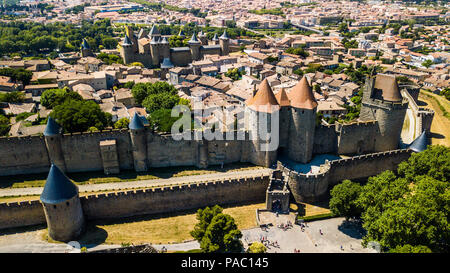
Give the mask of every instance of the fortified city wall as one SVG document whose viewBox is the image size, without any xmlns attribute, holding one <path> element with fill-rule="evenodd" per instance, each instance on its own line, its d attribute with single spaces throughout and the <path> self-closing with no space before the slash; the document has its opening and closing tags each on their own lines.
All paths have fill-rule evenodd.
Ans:
<svg viewBox="0 0 450 273">
<path fill-rule="evenodd" d="M 171 212 L 206 207 L 204 206 L 222 205 L 249 202 L 264 202 L 266 190 L 269 184 L 269 175 L 256 176 L 256 177 L 236 179 L 228 179 L 216 181 L 147 189 L 139 190 L 132 190 L 80 197 L 82 208 L 86 218 L 91 220 L 95 219 L 116 218 L 139 215 Z M 28 202 L 0 203 L 0 229 L 34 225 L 46 223 L 43 207 L 39 200 Z"/>
</svg>

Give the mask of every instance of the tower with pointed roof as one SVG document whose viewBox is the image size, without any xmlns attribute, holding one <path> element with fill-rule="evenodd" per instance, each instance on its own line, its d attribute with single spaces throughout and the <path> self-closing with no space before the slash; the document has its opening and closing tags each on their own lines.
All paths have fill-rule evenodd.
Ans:
<svg viewBox="0 0 450 273">
<path fill-rule="evenodd" d="M 208 41 L 207 36 L 203 31 L 202 29 L 198 35 L 198 38 L 201 42 L 202 45 L 208 45 Z"/>
<path fill-rule="evenodd" d="M 201 41 L 197 38 L 196 33 L 194 32 L 191 38 L 188 42 L 189 47 L 191 51 L 192 56 L 192 60 L 200 60 L 201 58 L 200 49 L 202 45 Z"/>
<path fill-rule="evenodd" d="M 221 48 L 221 52 L 223 56 L 229 55 L 229 38 L 226 29 L 225 29 L 223 34 L 221 35 L 219 39 L 219 43 Z"/>
<path fill-rule="evenodd" d="M 45 142 L 49 157 L 51 163 L 59 167 L 61 170 L 66 171 L 66 166 L 64 157 L 61 144 L 61 139 L 62 135 L 61 134 L 62 128 L 53 118 L 49 116 L 48 118 L 46 127 L 43 134 L 44 134 Z"/>
<path fill-rule="evenodd" d="M 152 64 L 153 66 L 157 66 L 159 64 L 160 60 L 160 48 L 159 37 L 157 36 L 153 36 L 151 39 L 150 44 L 150 48 Z"/>
<path fill-rule="evenodd" d="M 121 45 L 120 50 L 121 55 L 124 62 L 124 64 L 131 64 L 133 61 L 134 63 L 134 58 L 133 43 L 129 37 L 128 34 L 125 34 L 125 37 Z"/>
<path fill-rule="evenodd" d="M 280 106 L 266 78 L 261 83 L 258 90 L 254 96 L 246 101 L 247 108 L 249 139 L 248 155 L 251 162 L 255 164 L 270 167 L 276 162 L 279 139 L 279 130 L 278 123 Z M 273 143 L 275 148 L 274 150 L 269 143 Z"/>
<path fill-rule="evenodd" d="M 290 101 L 286 92 L 283 87 L 275 96 L 279 105 L 280 105 L 280 130 L 279 134 L 280 140 L 280 148 L 284 151 L 287 147 L 287 143 L 289 135 L 289 131 L 288 129 L 290 124 L 291 112 L 290 105 Z"/>
<path fill-rule="evenodd" d="M 52 164 L 43 191 L 40 196 L 40 200 L 43 206 L 44 211 L 48 228 L 48 235 L 54 240 L 66 242 L 77 239 L 83 232 L 85 224 L 85 220 L 79 197 L 78 187 L 73 183 L 67 177 L 56 165 Z"/>
<path fill-rule="evenodd" d="M 312 157 L 315 131 L 316 121 L 316 112 L 318 103 L 315 98 L 311 87 L 306 77 L 303 77 L 295 87 L 289 92 L 290 110 L 290 124 L 288 133 L 287 154 L 290 159 L 303 163 L 306 163 L 310 161 Z"/>
<path fill-rule="evenodd" d="M 83 39 L 80 50 L 81 50 L 81 56 L 84 57 L 93 57 L 95 56 L 89 44 L 85 38 L 83 38 Z"/>
<path fill-rule="evenodd" d="M 137 172 L 142 172 L 148 170 L 147 157 L 147 145 L 146 130 L 141 117 L 135 112 L 135 113 L 129 124 L 131 142 L 132 146 L 133 155 L 134 163 L 134 167 Z"/>
<path fill-rule="evenodd" d="M 376 152 L 398 149 L 401 131 L 408 106 L 408 101 L 402 97 L 395 75 L 378 74 L 373 77 L 368 77 L 363 94 L 360 115 L 360 120 L 367 121 L 376 120 L 378 126 L 376 135 L 373 139 L 373 147 Z"/>
</svg>

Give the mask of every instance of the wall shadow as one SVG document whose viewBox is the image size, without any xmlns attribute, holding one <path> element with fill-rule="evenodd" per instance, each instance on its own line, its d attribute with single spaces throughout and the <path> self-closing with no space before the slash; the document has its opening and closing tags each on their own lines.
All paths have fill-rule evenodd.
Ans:
<svg viewBox="0 0 450 273">
<path fill-rule="evenodd" d="M 429 104 L 421 100 L 418 100 L 417 103 L 418 106 L 426 106 Z"/>
<path fill-rule="evenodd" d="M 429 137 L 437 139 L 445 139 L 445 136 L 441 134 L 432 132 L 430 132 Z"/>
</svg>

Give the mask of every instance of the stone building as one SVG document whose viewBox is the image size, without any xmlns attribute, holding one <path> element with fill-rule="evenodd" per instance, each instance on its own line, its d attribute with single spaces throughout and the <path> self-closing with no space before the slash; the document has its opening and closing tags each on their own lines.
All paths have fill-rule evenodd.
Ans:
<svg viewBox="0 0 450 273">
<path fill-rule="evenodd" d="M 209 45 L 205 34 L 202 31 L 198 36 L 194 33 L 189 41 L 187 47 L 178 47 L 170 48 L 168 37 L 162 37 L 155 24 L 148 35 L 145 35 L 145 31 L 141 30 L 137 37 L 130 27 L 127 27 L 125 37 L 120 47 L 120 52 L 125 65 L 135 62 L 139 62 L 148 67 L 160 67 L 166 58 L 165 62 L 175 66 L 185 66 L 189 64 L 193 61 L 200 60 L 206 55 L 228 55 L 230 51 L 229 46 L 229 38 L 226 31 L 218 38 L 219 42 L 213 39 Z M 177 36 L 184 37 L 184 35 L 181 31 Z"/>
</svg>

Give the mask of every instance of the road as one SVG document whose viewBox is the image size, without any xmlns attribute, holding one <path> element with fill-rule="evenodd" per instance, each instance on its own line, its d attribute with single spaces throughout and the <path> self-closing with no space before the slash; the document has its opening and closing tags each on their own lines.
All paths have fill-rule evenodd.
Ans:
<svg viewBox="0 0 450 273">
<path fill-rule="evenodd" d="M 266 168 L 259 168 L 261 169 L 256 169 L 232 172 L 207 174 L 203 175 L 198 175 L 178 177 L 174 177 L 165 179 L 156 179 L 126 182 L 104 183 L 95 184 L 79 185 L 79 192 L 85 192 L 113 191 L 140 188 L 155 187 L 194 183 L 210 181 L 215 181 L 225 179 L 231 179 L 260 176 L 263 175 L 269 175 L 272 171 L 272 169 Z M 18 188 L 0 189 L 0 197 L 12 196 L 35 195 L 39 195 L 43 192 L 43 187 L 30 187 L 28 188 Z"/>
</svg>

